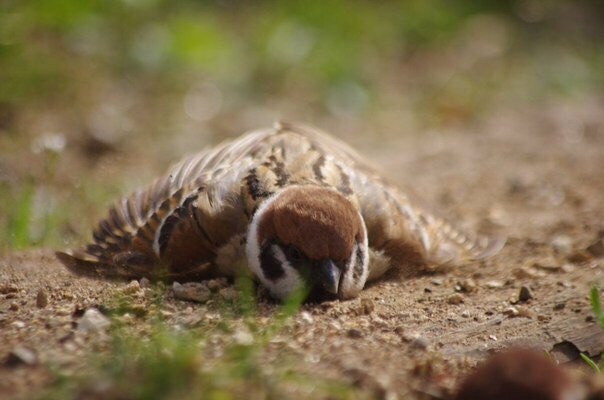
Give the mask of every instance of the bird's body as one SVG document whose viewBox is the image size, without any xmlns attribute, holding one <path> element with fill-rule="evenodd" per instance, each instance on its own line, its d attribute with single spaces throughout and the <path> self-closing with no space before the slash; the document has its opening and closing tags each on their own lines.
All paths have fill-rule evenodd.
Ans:
<svg viewBox="0 0 604 400">
<path fill-rule="evenodd" d="M 312 128 L 279 122 L 272 128 L 254 131 L 185 159 L 150 186 L 118 201 L 94 232 L 94 242 L 81 251 L 58 253 L 59 258 L 72 270 L 133 278 L 158 275 L 175 279 L 197 279 L 214 276 L 233 276 L 239 271 L 251 270 L 258 280 L 268 288 L 275 297 L 284 298 L 301 282 L 321 283 L 324 288 L 342 298 L 354 297 L 367 281 L 378 278 L 390 267 L 424 264 L 440 265 L 487 257 L 498 251 L 503 243 L 483 236 L 468 236 L 441 219 L 426 211 L 403 192 L 388 184 L 348 146 Z"/>
</svg>

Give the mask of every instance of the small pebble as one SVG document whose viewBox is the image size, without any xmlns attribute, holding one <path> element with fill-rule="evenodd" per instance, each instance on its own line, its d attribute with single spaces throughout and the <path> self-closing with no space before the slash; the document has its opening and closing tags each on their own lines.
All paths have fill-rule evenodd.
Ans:
<svg viewBox="0 0 604 400">
<path fill-rule="evenodd" d="M 526 286 L 522 286 L 520 289 L 518 297 L 518 301 L 521 302 L 526 302 L 534 297 L 530 289 Z"/>
<path fill-rule="evenodd" d="M 19 287 L 13 284 L 6 284 L 8 285 L 4 285 L 0 286 L 0 294 L 5 294 L 16 293 L 20 290 Z"/>
<path fill-rule="evenodd" d="M 43 289 L 40 289 L 37 294 L 36 299 L 36 306 L 39 308 L 43 308 L 47 306 L 48 304 L 48 297 L 46 293 Z"/>
<path fill-rule="evenodd" d="M 12 326 L 18 329 L 21 329 L 26 327 L 26 326 L 25 322 L 18 320 L 11 322 L 11 324 Z"/>
<path fill-rule="evenodd" d="M 363 298 L 360 303 L 360 310 L 362 314 L 364 314 L 368 315 L 372 313 L 376 307 L 371 299 Z"/>
<path fill-rule="evenodd" d="M 72 315 L 73 311 L 74 310 L 70 307 L 62 307 L 64 308 L 59 308 L 54 311 L 55 315 L 60 316 L 68 316 Z M 83 316 L 83 313 L 82 314 Z"/>
<path fill-rule="evenodd" d="M 426 350 L 429 346 L 429 342 L 425 337 L 421 336 L 417 336 L 412 340 L 410 342 L 411 347 L 414 348 L 422 350 Z"/>
<path fill-rule="evenodd" d="M 363 335 L 362 331 L 361 331 L 358 329 L 352 328 L 347 330 L 347 336 L 351 338 L 361 338 Z"/>
<path fill-rule="evenodd" d="M 546 272 L 556 272 L 560 270 L 561 266 L 557 260 L 555 258 L 551 257 L 547 257 L 542 259 L 534 260 L 531 265 L 536 268 L 542 270 Z"/>
<path fill-rule="evenodd" d="M 563 254 L 567 254 L 571 252 L 573 244 L 572 238 L 566 235 L 557 235 L 552 239 L 551 244 L 554 249 L 558 252 Z"/>
<path fill-rule="evenodd" d="M 501 288 L 504 286 L 504 282 L 495 280 L 492 280 L 485 283 L 485 285 L 489 288 Z"/>
<path fill-rule="evenodd" d="M 518 317 L 531 318 L 531 320 L 534 316 L 534 313 L 526 307 L 519 306 L 518 308 L 517 306 L 518 313 Z"/>
<path fill-rule="evenodd" d="M 37 357 L 34 351 L 24 347 L 19 346 L 11 350 L 5 360 L 4 363 L 6 366 L 13 367 L 21 365 L 26 365 L 31 366 L 37 364 Z"/>
<path fill-rule="evenodd" d="M 399 327 L 394 331 L 399 334 L 399 335 L 403 341 L 409 343 L 411 347 L 424 350 L 428 348 L 430 343 L 427 339 L 420 334 L 416 332 L 405 332 L 401 328 L 399 333 Z"/>
<path fill-rule="evenodd" d="M 473 279 L 469 278 L 465 279 L 458 283 L 460 290 L 466 293 L 469 293 L 474 292 L 477 286 L 476 283 Z"/>
<path fill-rule="evenodd" d="M 330 327 L 335 330 L 338 331 L 342 329 L 342 325 L 337 321 L 331 321 L 329 324 Z"/>
<path fill-rule="evenodd" d="M 253 336 L 247 328 L 239 328 L 234 332 L 233 336 L 233 340 L 234 340 L 236 344 L 244 346 L 249 346 L 253 344 L 254 340 Z"/>
<path fill-rule="evenodd" d="M 144 277 L 140 279 L 139 284 L 141 288 L 151 288 L 152 285 L 150 280 Z"/>
<path fill-rule="evenodd" d="M 218 293 L 224 300 L 231 301 L 236 299 L 237 297 L 237 292 L 235 288 L 231 287 L 225 287 L 221 289 L 220 289 Z"/>
<path fill-rule="evenodd" d="M 9 307 L 9 310 L 13 311 L 17 311 L 19 310 L 19 306 L 18 303 L 14 302 L 12 302 Z"/>
<path fill-rule="evenodd" d="M 207 286 L 201 284 L 196 282 L 190 282 L 183 284 L 177 283 L 179 282 L 174 282 L 172 286 L 172 290 L 174 294 L 175 298 L 183 300 L 193 301 L 203 303 L 208 301 L 211 297 L 211 293 Z"/>
<path fill-rule="evenodd" d="M 131 295 L 139 293 L 141 291 L 141 287 L 139 282 L 135 280 L 130 281 L 126 286 L 121 289 L 122 293 Z"/>
<path fill-rule="evenodd" d="M 566 273 L 570 273 L 574 271 L 576 268 L 574 264 L 570 263 L 565 263 L 567 264 L 562 265 L 562 271 Z"/>
<path fill-rule="evenodd" d="M 110 320 L 106 317 L 99 311 L 95 308 L 88 308 L 84 313 L 82 317 L 78 323 L 78 331 L 85 332 L 95 332 L 104 330 L 110 326 L 111 324 Z"/>
<path fill-rule="evenodd" d="M 566 304 L 567 303 L 561 302 L 563 303 L 556 303 L 558 304 L 554 305 L 553 310 L 557 311 L 562 310 L 565 308 Z"/>
<path fill-rule="evenodd" d="M 311 314 L 307 311 L 302 311 L 300 314 L 300 316 L 301 320 L 308 324 L 312 324 L 314 320 Z"/>
<path fill-rule="evenodd" d="M 217 279 L 212 279 L 207 281 L 207 287 L 212 291 L 216 291 L 229 285 L 227 279 L 223 278 L 219 278 Z"/>
<path fill-rule="evenodd" d="M 503 310 L 503 314 L 509 317 L 515 317 L 519 315 L 519 312 L 517 308 L 512 306 Z"/>
<path fill-rule="evenodd" d="M 447 303 L 450 304 L 454 305 L 458 305 L 464 302 L 464 298 L 461 294 L 457 293 L 450 295 L 447 299 Z"/>
</svg>

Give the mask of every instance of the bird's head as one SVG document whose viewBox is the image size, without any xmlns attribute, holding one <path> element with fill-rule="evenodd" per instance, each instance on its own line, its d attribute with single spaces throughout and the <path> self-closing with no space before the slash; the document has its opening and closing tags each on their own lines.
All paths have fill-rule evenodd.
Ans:
<svg viewBox="0 0 604 400">
<path fill-rule="evenodd" d="M 317 289 L 333 294 L 341 299 L 354 298 L 365 284 L 368 274 L 368 247 L 366 227 L 360 214 L 351 202 L 333 189 L 310 186 L 291 186 L 280 191 L 269 198 L 258 208 L 251 221 L 248 232 L 246 249 L 249 266 L 260 281 L 275 298 L 284 299 L 300 288 Z"/>
</svg>

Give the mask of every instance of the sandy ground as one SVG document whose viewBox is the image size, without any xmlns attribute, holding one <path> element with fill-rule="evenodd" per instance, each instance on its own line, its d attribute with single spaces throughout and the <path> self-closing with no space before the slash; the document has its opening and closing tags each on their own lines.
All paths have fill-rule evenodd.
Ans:
<svg viewBox="0 0 604 400">
<path fill-rule="evenodd" d="M 561 362 L 577 359 L 579 350 L 596 357 L 604 348 L 604 338 L 592 317 L 588 296 L 591 286 L 603 280 L 604 259 L 595 244 L 604 233 L 604 102 L 595 99 L 572 105 L 556 104 L 540 110 L 516 110 L 492 116 L 479 132 L 434 132 L 386 141 L 367 148 L 368 157 L 388 172 L 393 181 L 408 186 L 454 220 L 469 228 L 499 229 L 509 237 L 506 247 L 493 259 L 407 280 L 399 279 L 395 274 L 367 288 L 357 300 L 303 305 L 286 333 L 287 351 L 300 355 L 305 369 L 354 384 L 376 397 L 425 398 L 447 398 L 457 380 L 489 352 L 515 344 L 530 345 L 550 352 Z M 0 358 L 19 347 L 31 350 L 37 356 L 32 365 L 13 366 L 6 362 L 0 369 L 0 398 L 27 398 L 45 388 L 51 376 L 48 368 L 74 369 L 81 364 L 82 355 L 96 347 L 92 337 L 84 341 L 73 340 L 73 333 L 82 310 L 93 305 L 102 306 L 124 291 L 127 283 L 99 281 L 70 275 L 54 258 L 51 248 L 6 255 L 0 262 Z M 168 325 L 217 313 L 204 305 L 176 300 L 169 295 L 163 304 Z M 260 304 L 262 318 L 270 318 L 275 305 L 267 301 Z M 135 322 L 143 333 L 149 322 L 144 316 Z M 284 347 L 276 345 L 269 349 L 277 358 Z M 519 300 L 519 293 L 528 289 L 530 299 Z M 47 304 L 37 296 L 41 290 L 48 298 Z"/>
</svg>

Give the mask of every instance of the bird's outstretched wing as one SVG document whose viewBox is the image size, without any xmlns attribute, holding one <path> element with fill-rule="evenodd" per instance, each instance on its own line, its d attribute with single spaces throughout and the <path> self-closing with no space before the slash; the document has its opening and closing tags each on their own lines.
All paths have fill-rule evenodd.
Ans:
<svg viewBox="0 0 604 400">
<path fill-rule="evenodd" d="M 420 263 L 430 265 L 458 264 L 466 261 L 483 259 L 493 256 L 503 247 L 505 240 L 503 236 L 491 236 L 467 233 L 433 212 L 420 200 L 414 194 L 406 193 L 390 184 L 354 150 L 342 142 L 310 127 L 294 124 L 282 123 L 281 127 L 305 136 L 313 143 L 313 147 L 324 154 L 332 156 L 350 178 L 350 183 L 358 201 L 361 213 L 368 229 L 369 245 L 373 250 L 385 253 L 394 265 L 406 265 Z M 384 271 L 371 271 L 370 278 L 374 279 Z"/>
<path fill-rule="evenodd" d="M 181 277 L 211 276 L 215 273 L 212 263 L 216 256 L 216 250 L 234 235 L 245 231 L 247 222 L 241 195 L 241 182 L 248 171 L 256 166 L 260 158 L 257 153 L 266 152 L 266 138 L 274 133 L 273 129 L 253 131 L 234 141 L 228 141 L 187 158 L 172 167 L 167 174 L 158 179 L 149 186 L 119 200 L 109 209 L 108 216 L 99 223 L 93 234 L 93 242 L 80 250 L 57 252 L 57 256 L 68 268 L 79 274 L 137 278 L 143 276 L 172 278 Z"/>
</svg>

